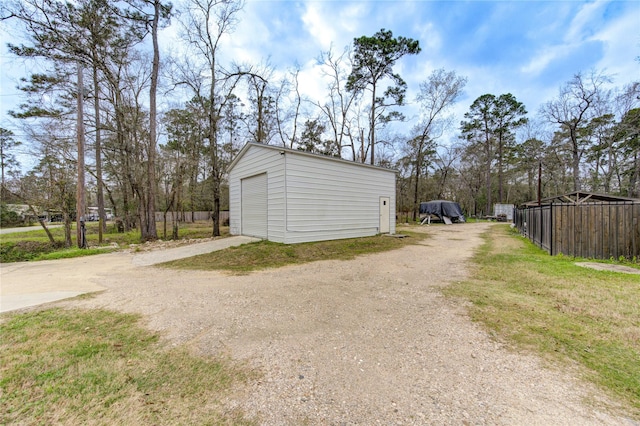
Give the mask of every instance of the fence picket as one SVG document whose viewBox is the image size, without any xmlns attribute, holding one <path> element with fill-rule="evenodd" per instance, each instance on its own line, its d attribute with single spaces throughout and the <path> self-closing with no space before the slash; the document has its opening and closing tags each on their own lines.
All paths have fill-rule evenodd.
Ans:
<svg viewBox="0 0 640 426">
<path fill-rule="evenodd" d="M 640 256 L 640 201 L 617 201 L 613 202 L 595 202 L 570 204 L 564 203 L 554 203 L 538 206 L 525 206 L 517 208 L 514 215 L 514 224 L 518 230 L 535 244 L 553 255 L 561 253 L 570 256 L 603 259 L 624 257 L 628 259 Z"/>
</svg>

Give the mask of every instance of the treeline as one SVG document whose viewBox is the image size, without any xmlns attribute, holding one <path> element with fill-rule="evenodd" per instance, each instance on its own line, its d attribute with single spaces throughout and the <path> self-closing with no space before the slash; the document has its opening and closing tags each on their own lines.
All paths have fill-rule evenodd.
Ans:
<svg viewBox="0 0 640 426">
<path fill-rule="evenodd" d="M 437 139 L 431 139 L 424 149 L 422 158 L 412 150 L 401 162 L 401 177 L 399 191 L 401 197 L 401 210 L 413 212 L 417 193 L 422 200 L 447 198 L 460 202 L 466 212 L 472 215 L 491 215 L 495 203 L 517 204 L 576 191 L 596 192 L 638 198 L 640 193 L 640 85 L 637 81 L 621 88 L 610 89 L 611 77 L 593 70 L 589 74 L 579 73 L 570 78 L 559 90 L 557 97 L 545 103 L 533 115 L 510 93 L 500 95 L 486 94 L 476 98 L 457 127 L 458 140 L 446 147 L 439 146 Z M 423 164 L 422 179 L 416 169 Z M 412 184 L 418 189 L 409 190 Z"/>
<path fill-rule="evenodd" d="M 398 107 L 406 104 L 407 83 L 392 68 L 403 56 L 420 54 L 419 42 L 382 29 L 373 35 L 357 38 L 341 52 L 321 52 L 317 59 L 323 74 L 317 84 L 326 88 L 323 99 L 306 99 L 301 93 L 300 68 L 278 69 L 263 62 L 238 63 L 224 59 L 225 42 L 238 24 L 243 2 L 228 0 L 185 0 L 174 5 L 157 0 L 81 0 L 71 3 L 52 0 L 24 0 L 2 4 L 2 19 L 23 31 L 24 44 L 9 44 L 10 51 L 18 57 L 36 60 L 42 72 L 26 76 L 19 82 L 26 101 L 10 114 L 23 125 L 20 139 L 7 129 L 0 129 L 3 201 L 9 199 L 63 213 L 70 243 L 70 219 L 89 205 L 97 205 L 102 219 L 107 205 L 127 228 L 139 227 L 142 240 L 157 238 L 154 211 L 212 211 L 212 235 L 220 235 L 219 211 L 227 207 L 226 169 L 245 143 L 250 141 L 309 151 L 398 169 L 398 209 L 409 217 L 416 216 L 419 201 L 444 198 L 459 201 L 469 214 L 490 214 L 493 203 L 519 203 L 536 198 L 539 169 L 544 197 L 580 189 L 639 197 L 640 190 L 638 82 L 612 90 L 610 77 L 595 71 L 570 77 L 559 93 L 532 116 L 513 94 L 485 94 L 474 101 L 462 119 L 451 113 L 463 94 L 467 79 L 444 69 L 435 70 L 420 83 L 415 101 L 420 117 L 407 122 Z M 172 47 L 181 54 L 161 56 L 157 36 L 168 25 L 178 29 L 181 45 Z M 15 150 L 19 142 L 29 143 L 37 166 L 23 174 L 15 159 Z"/>
</svg>

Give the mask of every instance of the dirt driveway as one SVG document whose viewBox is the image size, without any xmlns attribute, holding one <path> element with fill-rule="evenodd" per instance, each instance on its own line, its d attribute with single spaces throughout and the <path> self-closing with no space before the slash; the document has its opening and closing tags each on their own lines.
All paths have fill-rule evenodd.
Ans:
<svg viewBox="0 0 640 426">
<path fill-rule="evenodd" d="M 545 425 L 637 424 L 605 407 L 614 406 L 602 393 L 568 373 L 548 368 L 536 357 L 511 351 L 470 321 L 462 302 L 444 298 L 439 290 L 449 282 L 466 278 L 471 254 L 482 242 L 480 236 L 489 224 L 421 227 L 431 237 L 422 243 L 391 252 L 365 256 L 349 261 L 325 261 L 236 276 L 212 272 L 174 271 L 151 267 L 124 267 L 120 257 L 112 270 L 99 269 L 95 274 L 95 282 L 107 290 L 91 299 L 57 302 L 64 306 L 99 307 L 144 314 L 150 328 L 159 331 L 171 345 L 186 345 L 204 354 L 224 353 L 261 371 L 260 377 L 227 401 L 230 407 L 239 407 L 265 425 L 462 425 L 466 424 Z"/>
</svg>

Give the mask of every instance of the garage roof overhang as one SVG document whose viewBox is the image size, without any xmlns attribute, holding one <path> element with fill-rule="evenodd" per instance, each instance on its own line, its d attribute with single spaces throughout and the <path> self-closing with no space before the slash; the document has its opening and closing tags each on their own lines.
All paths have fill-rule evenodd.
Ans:
<svg viewBox="0 0 640 426">
<path fill-rule="evenodd" d="M 228 171 L 230 172 L 245 154 L 252 146 L 264 148 L 280 152 L 280 154 L 292 154 L 311 157 L 323 160 L 333 161 L 352 166 L 365 167 L 387 172 L 398 173 L 397 171 L 398 170 L 351 161 L 336 157 L 320 154 L 297 150 L 275 146 L 252 142 L 248 142 L 241 150 L 229 166 Z"/>
</svg>

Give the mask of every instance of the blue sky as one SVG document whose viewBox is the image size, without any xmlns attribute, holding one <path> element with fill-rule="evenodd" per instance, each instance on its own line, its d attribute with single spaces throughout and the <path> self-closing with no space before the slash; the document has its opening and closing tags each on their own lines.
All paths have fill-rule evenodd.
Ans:
<svg viewBox="0 0 640 426">
<path fill-rule="evenodd" d="M 525 105 L 530 113 L 536 113 L 541 104 L 557 96 L 559 87 L 578 72 L 589 73 L 593 68 L 613 76 L 615 87 L 640 79 L 640 1 L 604 1 L 594 2 L 572 1 L 281 1 L 247 0 L 242 21 L 232 39 L 235 57 L 269 56 L 272 64 L 285 67 L 298 63 L 309 77 L 302 89 L 311 96 L 324 90 L 325 84 L 314 78 L 314 58 L 332 45 L 338 53 L 356 37 L 373 34 L 381 28 L 390 29 L 395 34 L 419 40 L 423 51 L 417 56 L 404 58 L 398 62 L 397 69 L 409 84 L 409 101 L 413 100 L 420 83 L 435 69 L 442 68 L 468 78 L 465 96 L 456 109 L 462 115 L 475 99 L 485 93 L 498 95 L 510 92 Z"/>
<path fill-rule="evenodd" d="M 476 98 L 486 93 L 498 95 L 510 92 L 534 115 L 542 104 L 556 97 L 560 86 L 578 72 L 588 73 L 591 69 L 603 70 L 614 78 L 614 86 L 620 87 L 640 78 L 640 1 L 352 1 L 301 1 L 247 0 L 237 30 L 224 41 L 223 52 L 230 59 L 255 63 L 267 61 L 277 69 L 284 70 L 298 64 L 302 70 L 300 78 L 302 92 L 313 99 L 325 92 L 326 83 L 320 80 L 316 57 L 332 46 L 338 54 L 358 36 L 373 34 L 382 28 L 392 30 L 394 34 L 419 40 L 423 51 L 419 55 L 401 59 L 395 68 L 409 84 L 408 101 L 413 101 L 420 82 L 426 80 L 433 69 L 444 68 L 468 79 L 464 97 L 457 106 L 458 121 Z M 7 127 L 6 112 L 17 104 L 15 81 L 17 75 L 29 69 L 13 60 L 6 51 L 7 33 L 3 32 L 2 64 L 0 91 L 0 126 Z M 168 41 L 175 29 L 169 28 L 164 37 Z"/>
</svg>

